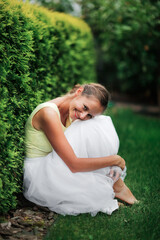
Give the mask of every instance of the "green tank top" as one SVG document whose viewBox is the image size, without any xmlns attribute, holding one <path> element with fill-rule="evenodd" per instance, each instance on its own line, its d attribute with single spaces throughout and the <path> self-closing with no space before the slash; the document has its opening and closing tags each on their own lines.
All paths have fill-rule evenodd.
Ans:
<svg viewBox="0 0 160 240">
<path fill-rule="evenodd" d="M 28 119 L 25 126 L 25 141 L 26 153 L 26 157 L 31 158 L 37 157 L 41 157 L 45 156 L 50 153 L 53 149 L 51 145 L 44 132 L 39 130 L 37 130 L 33 127 L 32 122 L 33 116 L 41 109 L 45 107 L 50 107 L 54 109 L 57 113 L 60 119 L 60 113 L 58 108 L 56 104 L 55 103 L 45 102 L 47 103 L 43 103 L 37 106 L 31 114 Z M 66 129 L 66 128 L 61 122 L 62 126 L 64 132 Z"/>
</svg>

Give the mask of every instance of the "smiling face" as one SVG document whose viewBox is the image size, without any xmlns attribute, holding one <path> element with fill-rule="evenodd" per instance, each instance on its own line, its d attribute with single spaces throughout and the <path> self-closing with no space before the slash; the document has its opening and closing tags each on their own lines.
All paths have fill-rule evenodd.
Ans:
<svg viewBox="0 0 160 240">
<path fill-rule="evenodd" d="M 79 95 L 73 99 L 70 104 L 69 111 L 69 115 L 72 120 L 73 121 L 77 120 L 75 119 L 85 120 L 93 118 L 94 116 L 102 114 L 103 110 L 104 110 L 100 103 L 98 99 L 93 96 L 90 96 L 88 97 L 84 95 Z"/>
</svg>

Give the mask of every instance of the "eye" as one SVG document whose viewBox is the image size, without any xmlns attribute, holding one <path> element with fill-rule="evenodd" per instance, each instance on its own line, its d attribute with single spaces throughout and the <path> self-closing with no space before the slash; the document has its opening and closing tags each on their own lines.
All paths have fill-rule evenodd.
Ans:
<svg viewBox="0 0 160 240">
<path fill-rule="evenodd" d="M 85 104 L 83 108 L 85 111 L 88 110 L 87 106 Z"/>
<path fill-rule="evenodd" d="M 91 120 L 92 116 L 91 114 L 87 114 L 87 115 Z"/>
</svg>

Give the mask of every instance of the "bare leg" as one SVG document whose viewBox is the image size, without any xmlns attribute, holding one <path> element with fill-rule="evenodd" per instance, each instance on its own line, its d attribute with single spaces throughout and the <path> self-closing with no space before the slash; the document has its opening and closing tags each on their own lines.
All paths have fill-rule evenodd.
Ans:
<svg viewBox="0 0 160 240">
<path fill-rule="evenodd" d="M 123 201 L 124 201 L 129 204 L 133 204 L 138 202 L 136 198 L 135 198 L 130 190 L 125 184 L 121 178 L 119 178 L 118 181 L 117 180 L 113 186 L 113 188 L 115 192 L 115 197 Z"/>
</svg>

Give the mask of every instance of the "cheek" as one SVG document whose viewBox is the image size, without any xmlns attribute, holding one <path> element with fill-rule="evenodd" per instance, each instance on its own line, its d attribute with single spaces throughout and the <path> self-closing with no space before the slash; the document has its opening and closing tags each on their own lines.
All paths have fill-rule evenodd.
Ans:
<svg viewBox="0 0 160 240">
<path fill-rule="evenodd" d="M 72 109 L 75 110 L 76 109 L 77 110 L 81 110 L 82 108 L 82 104 L 78 103 L 80 102 L 75 102 L 75 104 L 74 104 Z"/>
</svg>

